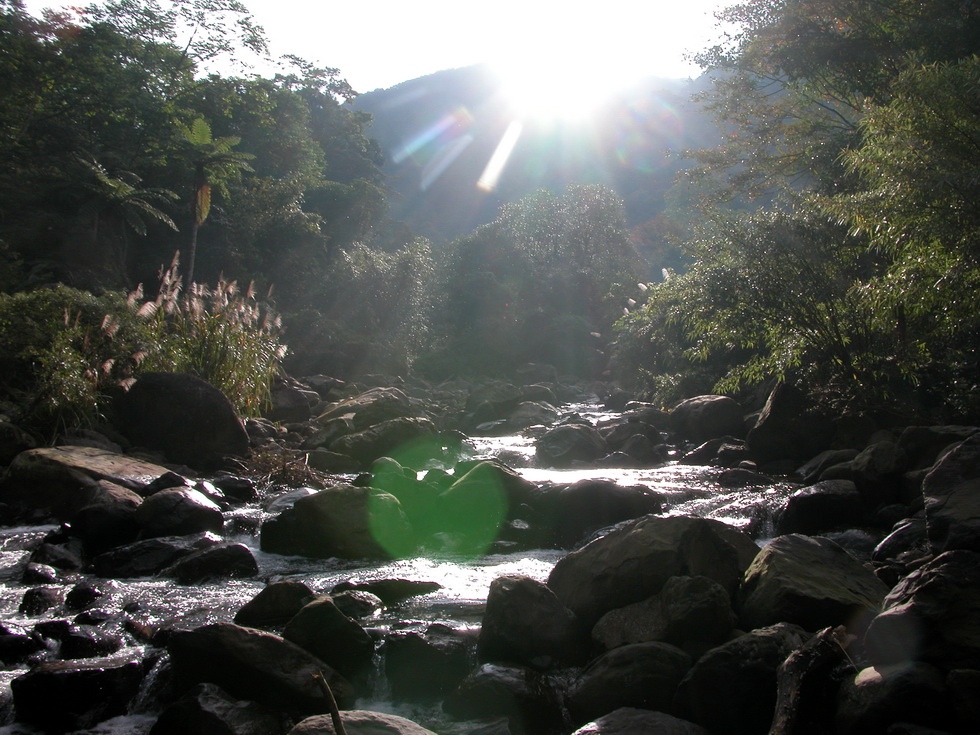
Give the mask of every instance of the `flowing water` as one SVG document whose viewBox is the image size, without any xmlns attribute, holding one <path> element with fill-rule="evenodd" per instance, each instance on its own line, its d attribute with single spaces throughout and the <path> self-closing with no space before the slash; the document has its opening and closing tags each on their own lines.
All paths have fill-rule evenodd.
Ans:
<svg viewBox="0 0 980 735">
<path fill-rule="evenodd" d="M 227 621 L 269 581 L 288 579 L 303 581 L 316 591 L 327 591 L 340 581 L 397 578 L 439 582 L 441 589 L 385 610 L 365 624 L 383 631 L 393 626 L 413 627 L 441 621 L 461 630 L 478 627 L 491 581 L 501 575 L 522 574 L 544 581 L 564 551 L 540 550 L 488 555 L 474 560 L 448 557 L 406 559 L 382 563 L 371 563 L 276 556 L 259 551 L 255 529 L 281 505 L 282 501 L 247 506 L 226 515 L 226 526 L 232 539 L 250 546 L 260 569 L 255 580 L 224 580 L 217 583 L 182 586 L 165 579 L 115 580 L 109 583 L 109 595 L 99 601 L 97 608 L 109 611 L 133 610 L 128 616 L 146 625 L 191 628 L 216 621 Z M 478 456 L 501 456 L 532 482 L 570 483 L 585 478 L 608 479 L 623 485 L 645 485 L 659 492 L 665 501 L 665 515 L 698 515 L 744 527 L 778 505 L 796 486 L 784 482 L 749 488 L 727 489 L 717 484 L 718 468 L 681 465 L 675 461 L 654 469 L 597 469 L 557 470 L 532 468 L 533 440 L 529 435 L 472 438 L 473 452 Z M 39 617 L 23 616 L 18 609 L 27 588 L 20 580 L 28 556 L 54 526 L 0 528 L 0 620 L 29 629 L 41 619 L 72 619 L 73 613 L 56 608 Z M 449 723 L 436 708 L 391 704 L 381 677 L 371 699 L 358 701 L 358 707 L 402 714 L 447 735 L 466 732 L 466 725 Z M 148 695 L 134 705 L 132 714 L 100 725 L 98 731 L 111 735 L 144 735 L 155 720 L 152 697 Z M 594 423 L 615 417 L 583 404 L 569 408 Z M 26 668 L 0 671 L 0 703 L 9 695 L 9 682 Z M 32 732 L 19 724 L 0 726 L 0 735 L 15 735 Z M 82 575 L 65 574 L 62 586 L 66 592 Z"/>
</svg>

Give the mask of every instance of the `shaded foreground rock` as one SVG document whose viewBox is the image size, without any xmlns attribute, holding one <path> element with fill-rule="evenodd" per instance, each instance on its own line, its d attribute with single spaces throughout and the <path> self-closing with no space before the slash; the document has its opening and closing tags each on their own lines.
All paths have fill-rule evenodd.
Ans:
<svg viewBox="0 0 980 735">
<path fill-rule="evenodd" d="M 344 728 L 349 735 L 435 735 L 437 734 L 409 720 L 396 715 L 360 710 L 349 710 L 341 713 Z M 305 719 L 289 731 L 289 735 L 336 735 L 330 715 L 320 715 Z"/>
<path fill-rule="evenodd" d="M 274 711 L 258 703 L 238 700 L 230 696 L 219 687 L 212 684 L 199 684 L 164 710 L 150 731 L 150 735 L 281 735 L 285 730 L 285 719 Z"/>
<path fill-rule="evenodd" d="M 709 735 L 708 731 L 695 724 L 661 712 L 629 707 L 622 707 L 578 728 L 572 735 Z"/>
<path fill-rule="evenodd" d="M 556 564 L 547 583 L 561 602 L 591 626 L 606 612 L 646 599 L 660 591 L 669 578 L 675 576 L 704 576 L 714 580 L 731 594 L 736 590 L 743 573 L 759 549 L 746 534 L 721 522 L 700 518 L 648 516 L 620 525 L 605 536 L 567 555 Z"/>
<path fill-rule="evenodd" d="M 226 623 L 216 623 L 189 631 L 176 631 L 170 637 L 168 645 L 178 691 L 202 683 L 214 683 L 236 698 L 258 702 L 293 714 L 306 715 L 328 712 L 329 708 L 313 677 L 320 672 L 324 674 L 340 707 L 349 707 L 353 702 L 353 691 L 351 685 L 322 661 L 298 646 L 275 635 Z"/>
</svg>

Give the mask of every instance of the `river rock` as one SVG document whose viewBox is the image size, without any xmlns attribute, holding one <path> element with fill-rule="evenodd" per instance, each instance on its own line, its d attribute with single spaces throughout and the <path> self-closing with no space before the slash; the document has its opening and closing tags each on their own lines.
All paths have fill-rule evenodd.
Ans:
<svg viewBox="0 0 980 735">
<path fill-rule="evenodd" d="M 226 543 L 195 551 L 181 558 L 161 572 L 161 576 L 174 578 L 178 584 L 187 585 L 199 584 L 211 580 L 230 578 L 251 578 L 256 576 L 259 570 L 255 559 L 248 547 L 240 543 Z"/>
<path fill-rule="evenodd" d="M 347 455 L 361 462 L 363 467 L 368 467 L 372 462 L 380 457 L 420 451 L 419 447 L 428 447 L 432 454 L 437 430 L 433 422 L 426 418 L 405 417 L 387 420 L 363 430 L 335 439 L 328 447 L 330 451 Z"/>
<path fill-rule="evenodd" d="M 272 634 L 227 623 L 216 623 L 188 631 L 175 631 L 169 636 L 168 644 L 177 690 L 182 692 L 197 684 L 210 682 L 219 686 L 235 698 L 258 702 L 297 715 L 319 714 L 330 710 L 314 679 L 314 674 L 323 673 L 340 707 L 349 707 L 353 701 L 353 689 L 347 681 L 325 663 L 297 645 Z"/>
<path fill-rule="evenodd" d="M 431 624 L 423 631 L 407 631 L 393 632 L 386 637 L 383 648 L 385 675 L 391 687 L 392 694 L 396 699 L 427 702 L 435 701 L 454 691 L 470 671 L 472 635 L 441 624 Z"/>
<path fill-rule="evenodd" d="M 33 655 L 45 649 L 44 643 L 39 635 L 29 633 L 23 628 L 13 624 L 0 622 L 0 662 L 9 667 L 25 662 Z"/>
<path fill-rule="evenodd" d="M 307 604 L 287 623 L 282 632 L 283 638 L 305 649 L 349 679 L 361 674 L 370 665 L 374 650 L 374 641 L 360 625 L 343 614 L 328 596 L 322 596 Z"/>
<path fill-rule="evenodd" d="M 735 618 L 729 595 L 721 585 L 706 577 L 679 576 L 668 579 L 659 593 L 646 600 L 608 612 L 601 618 L 592 630 L 592 640 L 606 650 L 627 644 L 651 641 L 667 642 L 685 649 L 693 644 L 699 647 L 717 645 L 729 637 L 735 625 Z"/>
<path fill-rule="evenodd" d="M 583 479 L 561 490 L 555 500 L 555 543 L 562 548 L 570 548 L 597 530 L 617 523 L 660 512 L 664 509 L 662 496 L 645 486 L 622 486 L 607 480 Z"/>
<path fill-rule="evenodd" d="M 180 558 L 199 550 L 216 546 L 222 543 L 222 538 L 210 532 L 189 536 L 161 537 L 139 541 L 119 547 L 99 555 L 93 561 L 93 569 L 98 576 L 110 578 L 128 578 L 153 576 L 175 563 Z"/>
<path fill-rule="evenodd" d="M 879 610 L 881 602 L 888 590 L 869 569 L 855 559 L 837 544 L 826 538 L 792 534 L 775 538 L 760 552 L 747 570 L 738 595 L 741 625 L 749 630 L 781 622 L 795 623 L 813 632 L 828 626 L 847 625 L 851 630 L 862 631 Z"/>
<path fill-rule="evenodd" d="M 724 733 L 732 735 L 757 735 L 768 732 L 773 716 L 776 699 L 777 669 L 790 654 L 804 644 L 809 635 L 796 625 L 780 624 L 750 632 L 709 651 L 696 662 L 680 684 L 674 702 L 674 713 L 700 725 L 712 733 Z"/>
<path fill-rule="evenodd" d="M 136 541 L 140 530 L 134 513 L 142 501 L 142 497 L 130 489 L 105 480 L 98 480 L 91 501 L 72 516 L 71 525 L 73 534 L 81 539 L 87 553 L 94 556 L 115 547 Z"/>
<path fill-rule="evenodd" d="M 629 707 L 624 707 L 613 711 L 575 730 L 571 735 L 709 735 L 708 731 L 694 723 L 674 717 L 665 713 Z"/>
<path fill-rule="evenodd" d="M 608 449 L 599 432 L 590 425 L 574 423 L 561 425 L 550 430 L 535 442 L 536 459 L 538 464 L 545 467 L 566 468 L 578 463 L 592 463 L 607 453 Z"/>
<path fill-rule="evenodd" d="M 851 461 L 859 454 L 858 449 L 832 449 L 822 451 L 797 468 L 796 474 L 802 477 L 805 484 L 810 485 L 817 483 L 822 472 L 829 467 Z"/>
<path fill-rule="evenodd" d="M 397 500 L 392 495 L 368 488 L 340 484 L 298 499 L 293 506 L 262 525 L 260 540 L 262 550 L 271 553 L 287 555 L 301 555 L 316 558 L 379 559 L 409 555 L 415 548 L 414 533 Z"/>
<path fill-rule="evenodd" d="M 210 531 L 220 533 L 223 527 L 223 517 L 219 507 L 198 490 L 189 487 L 170 488 L 156 493 L 142 502 L 135 512 L 135 520 L 139 524 L 143 538 L 186 535 Z"/>
<path fill-rule="evenodd" d="M 0 466 L 8 466 L 16 456 L 22 452 L 35 448 L 37 444 L 36 440 L 28 433 L 16 425 L 6 420 L 0 420 Z"/>
<path fill-rule="evenodd" d="M 58 587 L 34 587 L 25 591 L 18 609 L 22 615 L 31 616 L 37 616 L 62 603 L 63 595 L 62 589 Z"/>
<path fill-rule="evenodd" d="M 944 456 L 925 477 L 922 488 L 929 538 L 937 552 L 958 549 L 980 550 L 980 434 L 976 434 L 962 442 Z"/>
<path fill-rule="evenodd" d="M 260 704 L 236 699 L 216 685 L 207 683 L 197 685 L 165 709 L 150 730 L 149 735 L 282 735 L 285 723 L 278 713 Z"/>
<path fill-rule="evenodd" d="M 127 456 L 89 447 L 62 446 L 33 449 L 19 454 L 10 465 L 0 487 L 0 501 L 30 516 L 67 520 L 82 508 L 100 497 L 99 480 L 105 480 L 130 489 L 145 487 L 156 478 L 168 472 L 166 468 Z"/>
<path fill-rule="evenodd" d="M 902 477 L 908 466 L 908 459 L 903 450 L 893 441 L 884 440 L 872 443 L 860 452 L 853 460 L 829 467 L 820 474 L 820 480 L 852 480 L 865 499 L 865 504 L 870 510 L 894 502 L 900 497 Z"/>
<path fill-rule="evenodd" d="M 908 456 L 910 469 L 922 469 L 931 467 L 939 459 L 944 451 L 980 432 L 980 427 L 974 426 L 954 426 L 909 426 L 904 429 L 898 439 L 898 445 Z"/>
<path fill-rule="evenodd" d="M 730 397 L 718 395 L 704 395 L 687 399 L 676 405 L 670 413 L 670 425 L 672 430 L 682 438 L 699 444 L 712 439 L 729 435 L 737 437 L 744 436 L 745 431 L 742 407 Z"/>
<path fill-rule="evenodd" d="M 777 517 L 775 526 L 777 535 L 796 533 L 807 534 L 816 534 L 834 529 L 855 527 L 864 516 L 865 509 L 863 497 L 853 482 L 848 480 L 826 480 L 795 491 L 787 500 Z"/>
<path fill-rule="evenodd" d="M 340 713 L 344 728 L 348 735 L 435 735 L 437 734 L 405 718 L 391 714 L 361 710 L 348 710 Z M 332 719 L 329 715 L 319 715 L 302 720 L 287 735 L 337 735 L 333 726 Z"/>
<path fill-rule="evenodd" d="M 86 730 L 107 719 L 124 714 L 137 693 L 143 678 L 143 667 L 136 659 L 123 657 L 74 661 L 53 661 L 40 664 L 27 673 L 12 679 L 11 688 L 18 721 L 51 733 L 62 733 L 79 730 Z"/>
<path fill-rule="evenodd" d="M 497 537 L 501 527 L 508 518 L 511 504 L 499 471 L 494 466 L 487 463 L 479 463 L 437 496 L 436 501 L 431 507 L 429 517 L 425 524 L 427 543 L 432 544 L 434 540 L 445 549 L 473 556 L 484 554 Z"/>
<path fill-rule="evenodd" d="M 119 651 L 123 644 L 121 636 L 112 634 L 90 625 L 72 625 L 61 639 L 61 645 L 59 649 L 59 658 L 66 660 L 90 658 L 108 656 Z"/>
<path fill-rule="evenodd" d="M 365 591 L 355 591 L 351 590 L 330 595 L 340 612 L 353 619 L 357 619 L 369 617 L 384 607 L 382 600 L 375 595 Z"/>
<path fill-rule="evenodd" d="M 378 597 L 387 606 L 392 606 L 414 597 L 431 593 L 439 590 L 443 586 L 435 582 L 390 578 L 359 582 L 347 581 L 339 583 L 331 589 L 331 594 L 340 593 L 348 591 L 366 591 Z"/>
<path fill-rule="evenodd" d="M 392 387 L 370 389 L 353 397 L 329 406 L 318 418 L 318 422 L 324 425 L 337 418 L 349 417 L 355 431 L 360 431 L 388 420 L 410 417 L 415 415 L 410 399 L 402 390 Z"/>
<path fill-rule="evenodd" d="M 915 517 L 913 518 L 906 518 L 896 523 L 888 535 L 877 544 L 872 554 L 872 560 L 876 562 L 883 562 L 894 559 L 902 555 L 910 553 L 917 558 L 924 558 L 929 552 L 926 523 L 924 518 Z"/>
<path fill-rule="evenodd" d="M 282 376 L 278 376 L 273 380 L 270 390 L 270 401 L 271 405 L 264 413 L 264 417 L 274 422 L 285 423 L 300 423 L 309 420 L 312 414 L 311 408 L 320 403 L 320 395 L 315 391 L 305 386 L 297 380 Z"/>
<path fill-rule="evenodd" d="M 669 578 L 676 576 L 705 576 L 715 580 L 730 594 L 734 592 L 744 572 L 759 549 L 745 533 L 721 522 L 693 517 L 667 517 L 647 516 L 623 524 L 601 538 L 567 555 L 558 562 L 549 576 L 548 585 L 562 602 L 589 625 L 593 625 L 604 613 L 646 599 L 659 592 Z"/>
<path fill-rule="evenodd" d="M 980 669 L 980 553 L 966 550 L 956 550 L 943 553 L 907 576 L 885 597 L 881 612 L 872 622 L 865 637 L 865 646 L 873 663 L 880 665 L 898 664 L 913 661 L 924 661 L 946 668 Z"/>
<path fill-rule="evenodd" d="M 239 609 L 234 618 L 234 622 L 243 626 L 258 628 L 269 628 L 283 626 L 306 605 L 314 600 L 316 596 L 310 587 L 299 581 L 286 580 L 270 583 Z"/>
<path fill-rule="evenodd" d="M 142 374 L 128 391 L 118 396 L 113 406 L 118 428 L 133 444 L 163 451 L 170 460 L 202 470 L 218 469 L 225 463 L 225 458 L 244 456 L 249 450 L 249 441 L 243 425 L 229 401 L 221 391 L 199 378 L 190 374 L 153 372 Z"/>
<path fill-rule="evenodd" d="M 677 687 L 692 665 L 691 657 L 675 646 L 659 642 L 647 642 L 621 646 L 602 655 L 590 663 L 577 678 L 568 693 L 568 705 L 574 722 L 583 723 L 609 713 L 621 707 L 634 707 L 662 711 L 670 709 Z"/>
<path fill-rule="evenodd" d="M 505 716 L 511 723 L 511 732 L 524 733 L 550 733 L 564 730 L 565 721 L 561 696 L 553 681 L 547 677 L 529 668 L 494 664 L 483 664 L 464 679 L 459 688 L 444 700 L 443 709 L 448 715 L 461 720 L 494 720 Z"/>
<path fill-rule="evenodd" d="M 513 411 L 509 413 L 506 419 L 506 424 L 511 431 L 520 431 L 534 425 L 545 425 L 553 423 L 559 418 L 559 411 L 549 403 L 538 401 L 523 401 L 516 406 Z"/>
<path fill-rule="evenodd" d="M 803 392 L 794 385 L 781 382 L 774 387 L 756 421 L 746 437 L 747 444 L 755 460 L 761 464 L 784 459 L 802 460 L 811 455 L 808 439 L 812 433 L 804 415 L 806 401 Z"/>
<path fill-rule="evenodd" d="M 587 654 L 587 640 L 584 628 L 574 614 L 563 605 L 547 585 L 524 575 L 500 576 L 491 583 L 478 644 L 478 655 L 481 661 L 518 663 L 540 669 L 551 668 L 561 664 L 570 665 L 584 662 Z"/>
<path fill-rule="evenodd" d="M 834 724 L 837 735 L 883 735 L 894 731 L 889 727 L 898 723 L 914 724 L 927 728 L 929 732 L 952 730 L 959 731 L 953 712 L 952 701 L 942 672 L 934 666 L 919 663 L 877 669 L 869 667 L 844 680 L 838 695 Z"/>
</svg>

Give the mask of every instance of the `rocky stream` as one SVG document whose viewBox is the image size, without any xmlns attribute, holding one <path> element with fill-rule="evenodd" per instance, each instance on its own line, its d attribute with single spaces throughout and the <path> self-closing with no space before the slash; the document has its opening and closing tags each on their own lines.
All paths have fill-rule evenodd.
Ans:
<svg viewBox="0 0 980 735">
<path fill-rule="evenodd" d="M 183 408 L 167 377 L 160 405 L 139 392 L 113 425 L 65 438 L 55 447 L 38 447 L 11 423 L 2 422 L 4 475 L 0 490 L 0 734 L 83 731 L 110 734 L 309 735 L 335 732 L 320 675 L 328 683 L 348 732 L 510 735 L 589 733 L 841 733 L 974 733 L 980 726 L 980 428 L 968 426 L 890 426 L 810 415 L 797 391 L 779 385 L 755 412 L 721 396 L 700 396 L 664 412 L 600 386 L 568 386 L 545 374 L 518 384 L 348 385 L 319 376 L 282 384 L 269 418 L 241 423 L 193 393 Z M 229 465 L 215 458 L 250 453 L 251 462 Z"/>
</svg>

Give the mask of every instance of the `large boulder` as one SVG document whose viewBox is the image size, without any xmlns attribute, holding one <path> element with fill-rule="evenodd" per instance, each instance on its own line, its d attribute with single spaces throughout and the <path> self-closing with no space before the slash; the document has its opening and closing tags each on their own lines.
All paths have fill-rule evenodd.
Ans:
<svg viewBox="0 0 980 735">
<path fill-rule="evenodd" d="M 702 648 L 719 644 L 730 636 L 735 624 L 735 617 L 728 592 L 720 584 L 706 577 L 670 577 L 658 594 L 646 600 L 606 613 L 592 629 L 592 639 L 607 651 L 625 644 L 653 641 L 667 642 L 686 649 L 692 645 Z"/>
<path fill-rule="evenodd" d="M 394 697 L 399 700 L 431 702 L 441 699 L 456 689 L 471 670 L 472 635 L 467 631 L 461 631 L 437 623 L 427 626 L 424 631 L 396 631 L 387 636 L 383 644 L 384 671 Z"/>
<path fill-rule="evenodd" d="M 732 398 L 719 395 L 704 395 L 686 399 L 674 407 L 670 414 L 670 425 L 672 430 L 682 438 L 699 444 L 715 438 L 731 435 L 737 437 L 744 435 L 744 413 L 742 407 Z"/>
<path fill-rule="evenodd" d="M 216 685 L 205 683 L 196 686 L 163 711 L 151 729 L 149 735 L 283 735 L 283 722 L 278 713 L 263 705 L 233 698 Z"/>
<path fill-rule="evenodd" d="M 323 596 L 307 604 L 287 623 L 282 632 L 283 638 L 300 646 L 350 679 L 362 674 L 370 663 L 374 652 L 374 643 L 370 635 L 356 622 L 347 617 L 338 609 L 329 596 Z"/>
<path fill-rule="evenodd" d="M 180 559 L 198 551 L 218 546 L 222 543 L 222 538 L 210 532 L 191 536 L 161 537 L 139 541 L 112 549 L 97 556 L 93 561 L 93 569 L 98 576 L 111 578 L 129 578 L 153 576 L 174 564 Z"/>
<path fill-rule="evenodd" d="M 700 518 L 648 516 L 620 525 L 608 534 L 567 555 L 558 562 L 549 576 L 548 585 L 562 602 L 591 626 L 606 612 L 646 599 L 659 592 L 669 578 L 676 576 L 706 576 L 716 581 L 730 594 L 734 593 L 744 572 L 759 549 L 746 534 L 721 522 Z"/>
<path fill-rule="evenodd" d="M 694 723 L 674 717 L 665 713 L 630 707 L 622 707 L 580 727 L 571 735 L 709 735 L 708 731 Z"/>
<path fill-rule="evenodd" d="M 253 578 L 259 573 L 257 563 L 248 546 L 240 543 L 226 543 L 195 551 L 182 557 L 161 572 L 162 576 L 172 577 L 180 584 L 185 585 L 199 584 L 206 581 L 231 578 Z"/>
<path fill-rule="evenodd" d="M 573 684 L 568 694 L 568 705 L 574 721 L 583 723 L 609 713 L 621 707 L 635 707 L 662 711 L 670 709 L 677 687 L 692 665 L 691 657 L 675 646 L 658 642 L 646 642 L 621 646 L 598 657 L 585 668 Z"/>
<path fill-rule="evenodd" d="M 702 726 L 712 733 L 732 735 L 762 735 L 769 731 L 776 702 L 778 668 L 792 652 L 802 646 L 808 637 L 805 631 L 794 625 L 781 624 L 750 632 L 709 651 L 696 662 L 679 686 L 674 704 L 674 713 Z"/>
<path fill-rule="evenodd" d="M 966 732 L 957 727 L 951 698 L 947 689 L 943 672 L 933 666 L 919 663 L 879 669 L 869 667 L 848 678 L 842 683 L 837 701 L 833 731 L 838 735 L 875 735 L 896 732 L 889 728 L 897 723 L 917 725 L 922 729 L 911 732 L 933 733 L 943 731 Z"/>
<path fill-rule="evenodd" d="M 564 424 L 550 430 L 535 442 L 536 462 L 544 467 L 566 468 L 578 463 L 592 463 L 607 453 L 607 445 L 596 429 L 586 424 Z"/>
<path fill-rule="evenodd" d="M 43 663 L 12 680 L 11 689 L 18 721 L 51 733 L 61 733 L 78 730 L 86 730 L 107 719 L 125 714 L 130 703 L 136 695 L 143 680 L 143 668 L 140 662 L 129 656 L 78 661 L 52 661 Z"/>
<path fill-rule="evenodd" d="M 980 434 L 975 434 L 959 444 L 942 458 L 925 477 L 922 488 L 924 498 L 929 540 L 938 552 L 956 549 L 968 549 L 980 552 Z"/>
<path fill-rule="evenodd" d="M 479 660 L 493 662 L 511 662 L 543 669 L 557 665 L 581 663 L 587 654 L 587 639 L 583 628 L 573 613 L 565 607 L 545 584 L 525 576 L 514 575 L 499 577 L 491 583 L 478 644 Z"/>
<path fill-rule="evenodd" d="M 432 421 L 426 418 L 405 417 L 391 419 L 372 426 L 361 431 L 343 436 L 330 443 L 329 451 L 349 456 L 358 461 L 365 467 L 378 458 L 392 454 L 409 453 L 424 451 L 434 440 L 437 430 Z"/>
<path fill-rule="evenodd" d="M 826 480 L 795 491 L 787 500 L 776 519 L 776 534 L 781 535 L 795 533 L 816 534 L 836 529 L 847 528 L 854 528 L 864 516 L 866 510 L 863 497 L 853 482 L 848 480 Z"/>
<path fill-rule="evenodd" d="M 834 431 L 831 423 L 806 413 L 806 400 L 802 391 L 795 386 L 780 382 L 774 387 L 756 421 L 746 436 L 746 441 L 754 459 L 761 464 L 781 460 L 803 461 L 828 444 Z"/>
<path fill-rule="evenodd" d="M 325 663 L 297 645 L 272 634 L 227 623 L 216 623 L 188 631 L 175 631 L 169 636 L 168 644 L 176 687 L 180 693 L 197 684 L 210 682 L 219 686 L 235 698 L 254 701 L 297 715 L 309 715 L 329 712 L 329 706 L 313 676 L 323 673 L 340 707 L 349 707 L 353 701 L 353 690 L 349 683 Z"/>
<path fill-rule="evenodd" d="M 91 555 L 96 555 L 118 546 L 136 541 L 139 535 L 140 527 L 136 520 L 136 510 L 142 502 L 142 497 L 130 489 L 106 480 L 98 480 L 89 503 L 72 516 L 71 523 L 72 533 L 81 539 L 86 552 Z"/>
<path fill-rule="evenodd" d="M 270 583 L 239 609 L 234 618 L 234 622 L 243 626 L 259 628 L 278 627 L 287 623 L 306 605 L 314 600 L 316 596 L 310 587 L 300 581 L 285 580 Z"/>
<path fill-rule="evenodd" d="M 166 489 L 154 494 L 142 502 L 135 512 L 134 518 L 141 529 L 141 535 L 145 538 L 186 535 L 205 532 L 213 532 L 220 533 L 223 527 L 223 517 L 220 507 L 198 490 L 186 486 Z"/>
<path fill-rule="evenodd" d="M 350 419 L 355 431 L 360 431 L 382 422 L 397 418 L 409 417 L 415 415 L 415 411 L 408 396 L 400 389 L 391 387 L 379 387 L 370 389 L 358 395 L 331 405 L 318 417 L 318 421 L 325 425 L 335 419 L 346 417 Z"/>
<path fill-rule="evenodd" d="M 0 487 L 0 501 L 31 517 L 49 517 L 59 520 L 69 520 L 81 509 L 104 495 L 104 488 L 99 486 L 99 481 L 107 481 L 130 490 L 139 490 L 169 471 L 164 467 L 106 450 L 89 447 L 60 446 L 28 450 L 18 455 L 10 465 Z"/>
<path fill-rule="evenodd" d="M 872 662 L 878 665 L 900 664 L 912 661 L 923 661 L 933 663 L 945 669 L 980 669 L 980 553 L 966 550 L 956 550 L 943 553 L 907 576 L 885 597 L 881 612 L 872 622 L 865 637 L 865 644 Z"/>
<path fill-rule="evenodd" d="M 272 553 L 286 555 L 301 555 L 316 558 L 340 557 L 349 559 L 398 557 L 410 554 L 415 546 L 413 531 L 398 502 L 392 495 L 369 488 L 341 484 L 298 499 L 293 506 L 261 526 L 261 550 Z"/>
<path fill-rule="evenodd" d="M 662 496 L 645 486 L 622 486 L 612 481 L 597 479 L 583 479 L 561 490 L 555 500 L 555 543 L 562 548 L 570 548 L 598 529 L 624 521 L 659 512 L 664 508 Z"/>
<path fill-rule="evenodd" d="M 435 735 L 437 734 L 405 718 L 391 714 L 361 710 L 348 710 L 341 713 L 341 720 L 347 735 Z M 303 720 L 290 730 L 288 735 L 337 735 L 330 715 L 317 715 Z"/>
<path fill-rule="evenodd" d="M 923 469 L 931 467 L 945 450 L 979 433 L 980 427 L 974 426 L 953 426 L 911 426 L 904 429 L 898 439 L 898 444 L 908 457 L 910 469 Z"/>
<path fill-rule="evenodd" d="M 114 406 L 118 428 L 133 444 L 163 451 L 172 461 L 203 470 L 220 468 L 228 456 L 243 456 L 248 452 L 249 442 L 243 424 L 229 401 L 221 391 L 196 376 L 178 373 L 144 373 L 126 393 L 117 397 Z"/>
<path fill-rule="evenodd" d="M 746 630 L 784 622 L 793 623 L 813 631 L 829 626 L 846 625 L 853 630 L 862 631 L 878 611 L 887 589 L 874 573 L 829 539 L 792 534 L 775 538 L 760 552 L 747 570 L 739 595 L 740 622 Z"/>
<path fill-rule="evenodd" d="M 826 468 L 820 475 L 820 480 L 852 480 L 863 496 L 866 507 L 873 509 L 899 500 L 902 477 L 908 466 L 908 459 L 903 449 L 895 442 L 885 440 L 871 443 L 852 460 Z"/>
</svg>

